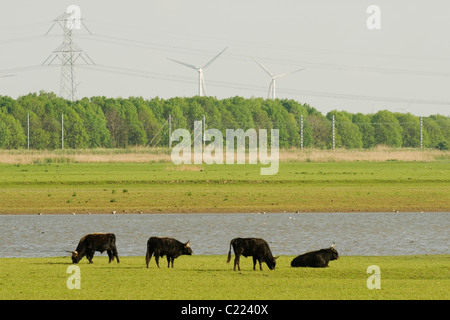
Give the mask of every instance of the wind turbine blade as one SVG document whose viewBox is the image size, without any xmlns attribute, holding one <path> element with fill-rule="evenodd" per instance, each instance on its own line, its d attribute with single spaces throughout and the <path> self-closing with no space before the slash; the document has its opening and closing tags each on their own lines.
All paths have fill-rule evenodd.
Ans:
<svg viewBox="0 0 450 320">
<path fill-rule="evenodd" d="M 0 75 L 0 78 L 5 77 L 13 77 L 17 75 L 7 74 L 5 75 Z"/>
<path fill-rule="evenodd" d="M 172 61 L 188 67 L 195 70 L 199 70 L 197 69 L 199 68 L 193 65 L 189 64 L 176 60 L 169 58 L 168 59 Z"/>
<path fill-rule="evenodd" d="M 271 77 L 273 77 L 272 73 L 263 65 L 259 61 L 252 57 L 252 58 L 266 73 Z"/>
<path fill-rule="evenodd" d="M 227 47 L 224 49 L 218 54 L 203 66 L 202 69 L 205 69 L 206 68 L 215 60 L 225 51 L 229 48 Z"/>
<path fill-rule="evenodd" d="M 300 68 L 302 69 L 298 69 L 293 71 L 278 75 L 274 76 L 274 78 L 279 78 L 295 73 L 306 69 L 304 68 Z"/>
</svg>

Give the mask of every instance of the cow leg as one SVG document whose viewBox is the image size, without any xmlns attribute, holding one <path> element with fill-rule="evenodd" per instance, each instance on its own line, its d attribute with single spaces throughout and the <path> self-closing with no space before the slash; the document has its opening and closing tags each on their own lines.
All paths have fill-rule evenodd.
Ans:
<svg viewBox="0 0 450 320">
<path fill-rule="evenodd" d="M 111 250 L 107 250 L 107 253 L 109 258 L 109 262 L 110 264 L 112 260 L 113 262 L 114 257 Z"/>
<path fill-rule="evenodd" d="M 253 268 L 254 272 L 256 269 L 256 262 L 260 263 L 259 264 L 260 269 L 261 271 L 263 270 L 262 267 L 262 262 L 259 258 L 253 257 Z"/>
<path fill-rule="evenodd" d="M 147 268 L 149 267 L 149 263 L 153 254 L 153 251 L 151 249 L 147 248 L 146 257 L 146 264 Z"/>
<path fill-rule="evenodd" d="M 174 261 L 174 257 L 172 257 L 171 260 L 171 267 L 173 268 Z"/>
<path fill-rule="evenodd" d="M 94 255 L 94 251 L 88 251 L 86 254 L 86 258 L 88 259 L 89 263 L 90 264 L 94 263 L 92 261 Z"/>
<path fill-rule="evenodd" d="M 155 254 L 155 258 L 156 262 L 158 268 L 160 268 L 159 263 L 159 255 Z"/>
<path fill-rule="evenodd" d="M 166 255 L 168 256 L 166 256 L 168 264 L 168 268 L 170 268 L 170 259 L 171 261 L 170 256 Z"/>
<path fill-rule="evenodd" d="M 319 268 L 320 267 L 323 268 L 328 267 L 328 263 L 321 257 L 320 256 L 317 260 L 317 264 Z"/>
<path fill-rule="evenodd" d="M 115 257 L 117 261 L 117 263 L 120 263 L 118 253 L 116 248 L 113 248 L 112 253 L 114 258 Z"/>
<path fill-rule="evenodd" d="M 238 267 L 238 271 L 242 271 L 240 269 L 240 255 L 235 254 L 234 265 L 234 271 L 236 271 L 236 264 Z"/>
</svg>

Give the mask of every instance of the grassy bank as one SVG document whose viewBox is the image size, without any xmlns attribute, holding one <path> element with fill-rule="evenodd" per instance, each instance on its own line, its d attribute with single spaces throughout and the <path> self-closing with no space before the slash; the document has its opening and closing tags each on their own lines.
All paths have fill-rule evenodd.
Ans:
<svg viewBox="0 0 450 320">
<path fill-rule="evenodd" d="M 144 257 L 121 257 L 121 262 L 108 264 L 105 253 L 102 257 L 97 254 L 91 266 L 84 258 L 80 263 L 81 289 L 67 289 L 67 280 L 70 275 L 66 271 L 71 262 L 69 257 L 39 258 L 0 258 L 0 299 L 183 299 L 230 299 L 234 300 L 247 299 L 291 300 L 304 299 L 442 299 L 446 300 L 450 298 L 450 255 L 414 256 L 343 256 L 339 260 L 330 262 L 330 267 L 323 269 L 289 267 L 293 256 L 281 256 L 278 260 L 276 270 L 270 271 L 264 264 L 263 271 L 253 271 L 251 258 L 241 258 L 241 272 L 233 272 L 232 263 L 226 264 L 226 256 L 183 256 L 175 260 L 175 269 L 167 269 L 165 264 L 158 270 L 153 259 L 150 264 L 150 268 L 146 270 Z M 366 268 L 371 265 L 380 266 L 381 276 L 381 289 L 367 289 L 367 280 L 369 275 Z"/>
<path fill-rule="evenodd" d="M 175 165 L 170 162 L 125 163 L 120 162 L 9 164 L 0 164 L 0 214 L 103 213 L 115 213 L 208 212 L 349 212 L 368 211 L 372 212 L 413 211 L 450 211 L 450 171 L 449 164 L 447 160 L 427 162 L 417 161 L 401 161 L 307 162 L 281 162 L 278 174 L 271 176 L 260 176 L 261 165 Z"/>
</svg>

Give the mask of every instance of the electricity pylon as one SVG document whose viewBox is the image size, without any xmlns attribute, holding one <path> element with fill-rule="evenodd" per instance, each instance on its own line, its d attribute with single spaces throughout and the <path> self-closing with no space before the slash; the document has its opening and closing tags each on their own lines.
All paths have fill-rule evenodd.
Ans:
<svg viewBox="0 0 450 320">
<path fill-rule="evenodd" d="M 92 34 L 83 23 L 80 16 L 80 11 L 78 6 L 69 6 L 66 12 L 62 14 L 52 21 L 55 22 L 45 35 L 49 33 L 56 23 L 62 28 L 64 37 L 63 41 L 42 64 L 50 65 L 57 59 L 59 59 L 61 63 L 60 88 L 60 96 L 73 102 L 77 99 L 77 90 L 78 84 L 76 81 L 76 77 L 75 62 L 80 58 L 88 65 L 95 64 L 91 58 L 77 45 L 73 42 L 73 31 L 76 29 L 81 29 L 81 24 L 91 34 Z"/>
</svg>

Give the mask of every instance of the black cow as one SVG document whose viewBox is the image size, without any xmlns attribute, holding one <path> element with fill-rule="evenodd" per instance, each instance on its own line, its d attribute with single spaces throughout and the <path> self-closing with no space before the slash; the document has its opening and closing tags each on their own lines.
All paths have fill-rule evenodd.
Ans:
<svg viewBox="0 0 450 320">
<path fill-rule="evenodd" d="M 171 263 L 173 269 L 174 259 L 182 255 L 192 255 L 193 253 L 190 247 L 190 241 L 183 243 L 175 239 L 166 237 L 161 238 L 157 237 L 150 237 L 147 242 L 146 263 L 148 269 L 152 255 L 154 255 L 158 268 L 160 268 L 159 263 L 159 258 L 165 255 L 167 259 L 169 268 Z"/>
<path fill-rule="evenodd" d="M 273 257 L 270 249 L 266 241 L 262 239 L 258 238 L 233 238 L 230 243 L 230 248 L 228 254 L 227 263 L 229 263 L 231 259 L 231 248 L 232 246 L 235 254 L 234 267 L 234 271 L 236 271 L 236 264 L 238 267 L 239 272 L 240 270 L 240 256 L 243 255 L 244 257 L 253 256 L 253 270 L 255 270 L 256 262 L 257 261 L 259 262 L 260 270 L 262 270 L 262 262 L 266 263 L 270 270 L 275 270 L 276 260 L 279 257 Z"/>
<path fill-rule="evenodd" d="M 330 248 L 309 252 L 298 256 L 292 260 L 291 265 L 293 267 L 314 267 L 323 268 L 328 267 L 329 261 L 339 259 L 339 255 L 333 244 Z"/>
<path fill-rule="evenodd" d="M 106 250 L 109 257 L 109 264 L 116 257 L 118 263 L 120 262 L 119 259 L 115 243 L 116 239 L 115 235 L 111 233 L 93 233 L 85 235 L 81 238 L 75 251 L 72 251 L 72 260 L 74 264 L 78 263 L 85 255 L 89 262 L 92 263 L 92 259 L 96 250 L 102 253 Z"/>
</svg>

